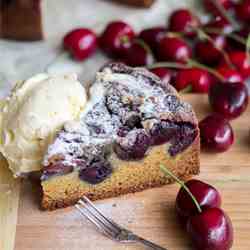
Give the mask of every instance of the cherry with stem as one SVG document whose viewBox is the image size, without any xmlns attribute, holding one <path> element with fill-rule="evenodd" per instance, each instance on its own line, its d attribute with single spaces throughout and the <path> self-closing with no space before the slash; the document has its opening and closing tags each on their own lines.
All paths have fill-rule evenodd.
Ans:
<svg viewBox="0 0 250 250">
<path fill-rule="evenodd" d="M 162 165 L 161 164 L 160 168 L 163 173 L 171 177 L 188 193 L 192 199 L 199 213 L 203 212 L 202 211 L 202 210 L 198 202 L 187 186 L 186 186 L 184 182 L 182 181 L 177 177 L 170 171 L 165 167 Z"/>
<path fill-rule="evenodd" d="M 205 32 L 201 29 L 197 29 L 198 38 L 199 36 L 201 39 L 205 39 L 213 45 L 222 55 L 225 61 L 230 68 L 234 68 L 234 66 L 230 60 L 230 59 L 226 51 L 222 48 L 220 48 L 217 46 L 216 45 L 212 38 Z"/>
</svg>

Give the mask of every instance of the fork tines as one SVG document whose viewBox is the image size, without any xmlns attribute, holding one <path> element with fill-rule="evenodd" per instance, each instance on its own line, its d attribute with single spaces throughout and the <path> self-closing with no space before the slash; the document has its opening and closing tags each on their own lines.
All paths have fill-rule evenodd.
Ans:
<svg viewBox="0 0 250 250">
<path fill-rule="evenodd" d="M 100 231 L 107 236 L 113 239 L 115 239 L 118 234 L 120 233 L 121 229 L 117 224 L 110 219 L 104 216 L 100 211 L 88 198 L 84 196 L 78 202 L 75 206 L 79 211 L 82 215 L 95 225 L 99 230 Z"/>
</svg>

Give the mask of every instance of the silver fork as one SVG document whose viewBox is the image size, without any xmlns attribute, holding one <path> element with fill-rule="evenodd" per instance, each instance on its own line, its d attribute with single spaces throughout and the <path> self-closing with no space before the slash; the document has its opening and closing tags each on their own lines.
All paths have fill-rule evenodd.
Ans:
<svg viewBox="0 0 250 250">
<path fill-rule="evenodd" d="M 120 226 L 112 220 L 103 215 L 101 211 L 86 197 L 84 196 L 83 198 L 79 200 L 75 207 L 79 210 L 80 214 L 86 218 L 95 225 L 100 232 L 109 238 L 118 242 L 123 243 L 140 243 L 152 250 L 167 250 L 167 249 L 157 245 L 141 237 L 136 235 L 132 232 Z"/>
</svg>

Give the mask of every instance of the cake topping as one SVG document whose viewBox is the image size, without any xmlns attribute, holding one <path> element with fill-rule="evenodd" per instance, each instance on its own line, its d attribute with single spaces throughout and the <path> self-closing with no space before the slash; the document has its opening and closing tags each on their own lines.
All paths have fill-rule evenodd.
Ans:
<svg viewBox="0 0 250 250">
<path fill-rule="evenodd" d="M 135 160 L 143 158 L 151 146 L 161 144 L 170 141 L 169 154 L 173 156 L 184 150 L 195 139 L 197 132 L 195 126 L 196 122 L 190 105 L 180 101 L 176 94 L 175 90 L 170 86 L 162 85 L 160 79 L 144 69 L 137 68 L 133 69 L 122 64 L 109 64 L 102 69 L 97 75 L 95 81 L 90 89 L 90 99 L 81 115 L 79 123 L 69 123 L 65 124 L 64 128 L 58 135 L 55 141 L 49 148 L 44 161 L 45 169 L 51 165 L 51 160 L 55 155 L 64 157 L 59 160 L 63 165 L 72 166 L 77 169 L 81 169 L 80 174 L 80 178 L 91 183 L 95 181 L 88 181 L 96 174 L 102 176 L 98 180 L 108 176 L 110 167 L 107 167 L 109 155 L 113 150 L 120 159 L 125 160 Z M 84 168 L 78 165 L 79 160 L 83 161 Z M 100 169 L 99 158 L 105 167 Z"/>
</svg>

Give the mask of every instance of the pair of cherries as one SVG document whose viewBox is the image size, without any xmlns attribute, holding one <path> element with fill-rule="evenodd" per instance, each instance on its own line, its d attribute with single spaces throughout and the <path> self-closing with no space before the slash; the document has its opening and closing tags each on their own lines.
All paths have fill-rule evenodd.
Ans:
<svg viewBox="0 0 250 250">
<path fill-rule="evenodd" d="M 248 105 L 248 91 L 246 87 L 243 83 L 239 82 L 231 83 L 225 82 L 223 83 L 217 83 L 212 86 L 209 91 L 209 101 L 212 108 L 216 113 L 210 115 L 203 119 L 199 124 L 201 141 L 203 146 L 208 149 L 217 152 L 224 152 L 230 148 L 234 141 L 234 133 L 229 121 L 238 117 L 245 111 Z"/>
<path fill-rule="evenodd" d="M 182 182 L 167 169 L 162 166 L 161 169 L 165 174 L 173 178 L 182 186 L 177 195 L 175 207 L 177 215 L 181 223 L 186 229 L 189 235 L 193 245 L 198 250 L 229 250 L 233 244 L 233 228 L 231 220 L 225 212 L 221 208 L 221 197 L 218 191 L 211 185 L 195 179 L 190 180 L 185 183 Z"/>
<path fill-rule="evenodd" d="M 74 59 L 81 61 L 86 59 L 95 53 L 98 47 L 98 46 L 109 56 L 120 60 L 125 62 L 129 65 L 134 66 L 142 66 L 147 65 L 153 63 L 154 59 L 152 54 L 147 52 L 149 49 L 146 44 L 140 40 L 135 39 L 135 33 L 131 26 L 126 23 L 122 21 L 114 21 L 109 23 L 99 38 L 92 30 L 85 28 L 76 29 L 70 32 L 64 37 L 63 44 L 64 48 L 71 53 Z"/>
<path fill-rule="evenodd" d="M 217 71 L 227 80 L 223 82 L 217 82 L 210 87 L 208 96 L 210 105 L 216 114 L 209 115 L 199 123 L 202 144 L 208 149 L 217 152 L 223 152 L 229 149 L 234 141 L 234 133 L 232 128 L 229 122 L 229 120 L 237 118 L 246 110 L 248 105 L 249 99 L 248 94 L 249 96 L 248 90 L 246 86 L 240 78 L 240 75 L 237 75 L 235 70 L 227 70 L 226 66 L 222 67 Z M 244 72 L 246 72 L 241 75 L 249 75 L 250 72 L 246 73 L 250 69 L 248 68 L 246 69 L 244 65 L 249 65 L 249 63 L 244 52 L 230 52 L 229 57 L 234 66 Z"/>
</svg>

